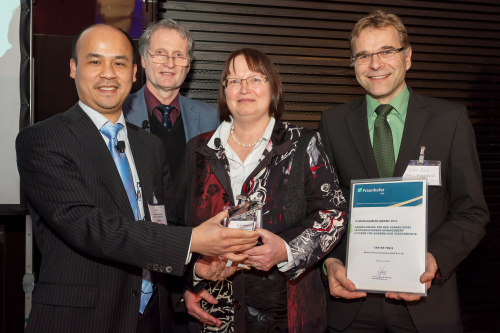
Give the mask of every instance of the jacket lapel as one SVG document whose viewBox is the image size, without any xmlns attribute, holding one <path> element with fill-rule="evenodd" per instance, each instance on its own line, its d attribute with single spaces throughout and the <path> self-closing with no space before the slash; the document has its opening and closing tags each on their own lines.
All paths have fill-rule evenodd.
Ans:
<svg viewBox="0 0 500 333">
<path fill-rule="evenodd" d="M 134 220 L 133 212 L 120 176 L 112 157 L 100 133 L 93 122 L 76 103 L 72 108 L 65 113 L 64 118 L 70 129 L 81 143 L 84 148 L 85 152 L 94 165 L 116 204 L 125 216 Z"/>
<path fill-rule="evenodd" d="M 200 115 L 189 101 L 189 99 L 179 94 L 179 103 L 181 110 L 180 110 L 183 121 L 185 133 L 186 141 L 187 142 L 192 138 L 199 134 L 198 128 L 199 124 Z"/>
<path fill-rule="evenodd" d="M 152 183 L 151 171 L 147 163 L 150 159 L 148 155 L 147 146 L 144 139 L 144 132 L 140 133 L 137 128 L 133 128 L 127 124 L 127 135 L 129 142 L 135 165 L 141 185 L 142 199 L 144 209 L 145 219 L 151 221 L 149 213 L 149 209 L 147 209 L 147 202 L 153 202 L 154 185 Z M 155 194 L 159 202 L 164 199 L 157 197 L 163 193 L 155 193 Z"/>
<path fill-rule="evenodd" d="M 253 171 L 248 176 L 244 183 L 245 184 L 252 179 L 264 168 L 271 164 L 272 159 L 276 156 L 282 155 L 297 147 L 292 141 L 288 141 L 278 146 L 274 146 L 270 152 L 266 149 L 264 150 L 263 157 L 261 161 Z"/>
<path fill-rule="evenodd" d="M 130 94 L 125 101 L 123 107 L 123 111 L 126 121 L 141 127 L 144 122 L 145 121 L 149 122 L 147 107 L 144 95 L 144 86 L 140 90 L 133 94 Z"/>
<path fill-rule="evenodd" d="M 370 178 L 379 178 L 378 171 L 370 139 L 367 118 L 367 109 L 366 98 L 361 98 L 359 104 L 351 106 L 352 111 L 346 115 L 346 119 L 349 126 L 350 132 L 357 149 L 360 157 Z"/>
<path fill-rule="evenodd" d="M 394 177 L 402 177 L 412 156 L 413 153 L 417 147 L 420 138 L 430 113 L 423 108 L 426 104 L 424 100 L 418 95 L 412 92 L 412 90 L 408 87 L 410 91 L 410 96 L 402 139 L 399 153 L 394 172 Z"/>
<path fill-rule="evenodd" d="M 205 157 L 210 170 L 215 176 L 224 190 L 228 194 L 230 201 L 234 206 L 234 197 L 231 186 L 231 183 L 228 172 L 225 169 L 223 161 L 218 158 L 214 151 L 205 144 L 203 144 L 195 151 Z M 225 155 L 221 158 L 227 158 Z"/>
</svg>

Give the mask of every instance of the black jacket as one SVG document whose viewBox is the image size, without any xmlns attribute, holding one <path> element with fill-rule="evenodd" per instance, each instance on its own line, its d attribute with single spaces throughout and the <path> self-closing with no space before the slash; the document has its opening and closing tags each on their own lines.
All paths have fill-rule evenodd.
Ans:
<svg viewBox="0 0 500 333">
<path fill-rule="evenodd" d="M 138 318 L 143 268 L 149 268 L 157 274 L 162 332 L 168 332 L 167 297 L 167 276 L 182 275 L 191 235 L 191 228 L 172 227 L 144 221 L 134 221 L 134 216 L 122 181 L 104 140 L 92 121 L 76 104 L 70 110 L 22 130 L 16 140 L 17 160 L 23 189 L 27 195 L 37 244 L 42 254 L 42 260 L 38 282 L 33 294 L 33 305 L 27 326 L 27 332 L 135 332 Z M 137 171 L 142 185 L 144 202 L 153 201 L 153 191 L 158 200 L 166 203 L 167 220 L 173 224 L 177 221 L 165 154 L 160 140 L 136 126 L 127 124 L 127 132 Z M 150 220 L 149 213 L 146 205 L 145 219 Z"/>
<path fill-rule="evenodd" d="M 277 234 L 289 244 L 294 257 L 295 267 L 282 274 L 287 278 L 287 295 L 288 329 L 290 333 L 309 332 L 323 332 L 326 328 L 326 307 L 321 275 L 320 262 L 337 243 L 345 230 L 345 215 L 346 203 L 338 186 L 338 182 L 325 154 L 319 137 L 315 132 L 280 121 L 276 121 L 270 141 L 264 151 L 259 165 L 251 172 L 241 190 L 241 194 L 263 203 L 263 228 Z M 195 226 L 218 213 L 225 206 L 234 205 L 227 159 L 223 149 L 213 150 L 207 145 L 214 132 L 209 132 L 195 137 L 188 143 L 185 162 L 176 181 L 177 205 L 181 220 L 185 220 L 186 225 Z M 236 306 L 234 311 L 228 310 L 231 317 L 234 313 L 234 332 L 245 332 L 245 292 L 242 270 L 231 277 L 232 283 L 232 299 L 238 301 L 241 307 Z M 192 269 L 187 268 L 187 275 L 192 274 Z M 192 281 L 192 277 L 188 276 L 187 281 Z"/>
<path fill-rule="evenodd" d="M 435 258 L 443 277 L 440 283 L 431 287 L 428 291 L 428 295 L 415 302 L 407 302 L 408 309 L 415 325 L 419 332 L 456 332 L 462 330 L 459 314 L 459 302 L 454 271 L 457 266 L 476 246 L 485 234 L 484 226 L 489 222 L 489 214 L 482 191 L 482 179 L 473 130 L 465 107 L 445 100 L 420 95 L 410 90 L 410 96 L 403 135 L 393 177 L 402 177 L 410 160 L 418 160 L 420 147 L 425 146 L 425 159 L 441 161 L 442 187 L 428 186 L 428 250 Z M 366 102 L 366 98 L 362 97 L 340 106 L 323 112 L 319 128 L 326 151 L 338 176 L 344 196 L 348 201 L 350 197 L 350 183 L 352 179 L 379 178 L 378 172 L 368 130 Z M 338 330 L 343 330 L 353 321 L 361 302 L 330 297 L 328 303 L 329 325 Z M 346 236 L 339 245 L 330 255 L 345 262 Z"/>
</svg>

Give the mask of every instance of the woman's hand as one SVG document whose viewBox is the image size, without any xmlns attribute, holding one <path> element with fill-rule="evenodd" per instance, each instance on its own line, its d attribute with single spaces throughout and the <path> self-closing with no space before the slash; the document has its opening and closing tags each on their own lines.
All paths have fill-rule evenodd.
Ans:
<svg viewBox="0 0 500 333">
<path fill-rule="evenodd" d="M 232 275 L 236 272 L 238 263 L 233 262 L 231 266 L 226 267 L 227 262 L 228 260 L 226 258 L 214 256 L 203 256 L 196 262 L 195 269 L 195 273 L 198 278 L 215 281 L 219 280 L 223 280 Z"/>
<path fill-rule="evenodd" d="M 248 259 L 242 263 L 259 270 L 268 271 L 275 265 L 279 263 L 288 261 L 288 255 L 284 240 L 273 233 L 261 228 L 256 228 L 256 231 L 260 234 L 263 244 L 263 245 L 255 247 L 242 253 L 248 254 Z"/>
<path fill-rule="evenodd" d="M 214 325 L 218 327 L 221 325 L 221 321 L 214 317 L 209 314 L 201 308 L 200 303 L 202 299 L 205 299 L 208 303 L 212 304 L 216 304 L 218 303 L 215 299 L 207 290 L 203 289 L 204 290 L 197 295 L 188 290 L 184 294 L 184 298 L 188 312 L 192 316 L 199 321 L 204 324 L 210 325 Z"/>
</svg>

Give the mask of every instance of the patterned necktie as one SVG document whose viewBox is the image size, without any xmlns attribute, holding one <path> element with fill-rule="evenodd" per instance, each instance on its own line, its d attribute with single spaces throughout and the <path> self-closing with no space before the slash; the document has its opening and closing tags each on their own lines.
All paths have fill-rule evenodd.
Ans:
<svg viewBox="0 0 500 333">
<path fill-rule="evenodd" d="M 173 125 L 171 120 L 170 117 L 171 111 L 172 111 L 174 107 L 171 105 L 162 105 L 164 104 L 157 106 L 158 109 L 161 113 L 162 111 L 162 124 L 169 132 L 172 127 Z"/>
<path fill-rule="evenodd" d="M 395 166 L 395 159 L 392 132 L 389 124 L 387 120 L 387 116 L 393 108 L 390 104 L 382 104 L 377 107 L 375 111 L 378 114 L 374 124 L 373 145 L 373 149 L 380 178 L 392 177 Z"/>
<path fill-rule="evenodd" d="M 136 220 L 141 220 L 140 212 L 130 167 L 125 153 L 120 153 L 116 148 L 118 142 L 117 135 L 119 131 L 123 129 L 123 125 L 119 123 L 114 126 L 107 125 L 100 128 L 100 132 L 109 139 L 108 147 L 120 175 Z M 140 313 L 142 314 L 148 302 L 152 295 L 153 288 L 150 270 L 143 269 L 142 279 L 142 290 L 140 308 Z"/>
</svg>

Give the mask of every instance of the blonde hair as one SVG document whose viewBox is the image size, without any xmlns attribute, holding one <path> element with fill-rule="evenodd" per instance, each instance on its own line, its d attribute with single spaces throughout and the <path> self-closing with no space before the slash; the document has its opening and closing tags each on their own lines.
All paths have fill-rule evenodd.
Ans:
<svg viewBox="0 0 500 333">
<path fill-rule="evenodd" d="M 401 46 L 405 48 L 404 53 L 407 54 L 407 49 L 411 47 L 408 34 L 406 29 L 399 17 L 394 14 L 389 14 L 381 10 L 375 10 L 367 16 L 362 18 L 358 21 L 353 29 L 349 38 L 349 42 L 351 55 L 354 55 L 354 46 L 356 39 L 363 30 L 368 29 L 378 29 L 383 28 L 388 26 L 392 26 L 396 29 L 398 33 Z"/>
</svg>

